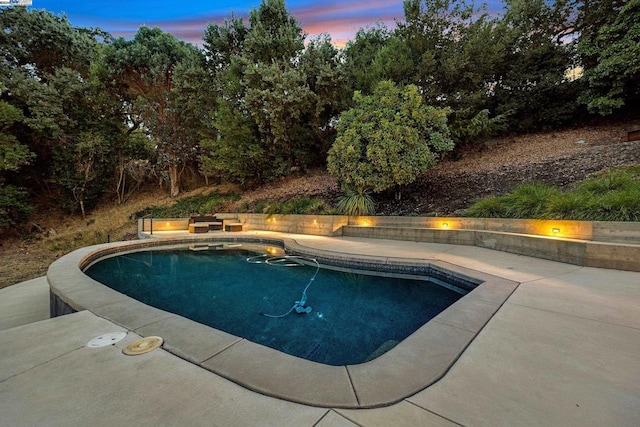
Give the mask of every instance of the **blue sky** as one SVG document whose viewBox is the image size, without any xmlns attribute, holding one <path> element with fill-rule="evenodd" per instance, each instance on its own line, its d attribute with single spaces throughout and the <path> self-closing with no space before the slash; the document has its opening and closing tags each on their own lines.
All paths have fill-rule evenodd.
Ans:
<svg viewBox="0 0 640 427">
<path fill-rule="evenodd" d="M 179 1 L 157 0 L 113 0 L 109 1 L 87 0 L 32 0 L 32 8 L 44 9 L 57 14 L 65 13 L 73 26 L 92 27 L 99 27 L 116 36 L 128 37 L 134 34 L 141 25 L 156 26 L 175 35 L 179 38 L 194 43 L 200 43 L 204 30 L 209 23 L 220 24 L 233 13 L 244 18 L 251 9 L 259 6 L 260 0 Z M 353 37 L 358 30 L 381 21 L 392 28 L 395 20 L 403 20 L 403 0 L 287 0 L 286 4 L 289 11 L 301 23 L 303 30 L 311 36 L 325 33 L 329 33 L 334 43 L 341 46 Z M 498 4 L 500 0 L 492 0 L 489 4 Z"/>
</svg>

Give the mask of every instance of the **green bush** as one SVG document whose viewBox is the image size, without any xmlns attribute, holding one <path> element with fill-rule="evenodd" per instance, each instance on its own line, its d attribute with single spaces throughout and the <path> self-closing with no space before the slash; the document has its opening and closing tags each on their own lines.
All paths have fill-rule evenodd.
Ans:
<svg viewBox="0 0 640 427">
<path fill-rule="evenodd" d="M 466 211 L 466 215 L 471 217 L 488 218 L 508 218 L 508 210 L 503 197 L 491 196 L 480 200 L 473 205 Z"/>
<path fill-rule="evenodd" d="M 592 220 L 613 221 L 640 221 L 640 186 L 637 182 L 635 187 L 617 191 L 613 191 L 602 195 L 596 198 L 596 202 L 591 214 Z"/>
<path fill-rule="evenodd" d="M 271 215 L 278 214 L 289 215 L 300 214 L 298 215 L 313 214 L 327 214 L 332 210 L 323 200 L 305 197 L 306 198 L 294 199 L 284 202 L 276 202 L 269 204 L 265 202 L 261 202 L 256 205 L 255 211 Z"/>
<path fill-rule="evenodd" d="M 511 193 L 503 197 L 503 203 L 507 208 L 508 217 L 513 218 L 538 218 L 542 217 L 549 199 L 557 196 L 561 194 L 559 190 L 549 185 L 542 183 L 527 183 L 519 186 Z"/>
<path fill-rule="evenodd" d="M 3 185 L 0 181 L 0 231 L 4 228 L 8 228 L 22 222 L 26 221 L 29 215 L 34 210 L 33 206 L 29 204 L 27 191 L 23 188 L 18 187 L 11 185 Z"/>
<path fill-rule="evenodd" d="M 579 184 L 578 189 L 580 191 L 588 192 L 599 195 L 605 194 L 612 191 L 624 190 L 633 187 L 635 183 L 635 179 L 633 175 L 625 170 L 612 170 L 604 174 L 598 174 L 593 177 L 583 181 Z"/>
<path fill-rule="evenodd" d="M 583 192 L 570 192 L 568 193 L 556 195 L 550 198 L 547 204 L 543 217 L 551 219 L 564 219 L 587 220 L 589 216 L 589 212 L 592 207 L 594 199 L 591 194 Z"/>
<path fill-rule="evenodd" d="M 141 211 L 135 213 L 133 218 L 139 218 L 148 215 L 155 217 L 174 218 L 188 217 L 195 214 L 204 215 L 216 213 L 218 207 L 225 203 L 238 200 L 240 196 L 234 193 L 211 193 L 207 195 L 199 195 L 183 198 L 168 206 L 150 206 Z"/>
</svg>

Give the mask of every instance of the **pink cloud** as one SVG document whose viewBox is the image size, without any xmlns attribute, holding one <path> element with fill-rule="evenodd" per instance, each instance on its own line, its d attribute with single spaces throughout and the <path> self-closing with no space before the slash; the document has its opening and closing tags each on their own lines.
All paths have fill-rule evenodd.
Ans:
<svg viewBox="0 0 640 427">
<path fill-rule="evenodd" d="M 331 35 L 333 42 L 338 46 L 343 46 L 354 37 L 357 30 L 382 22 L 389 26 L 393 25 L 394 20 L 403 18 L 402 0 L 370 0 L 365 4 L 354 2 L 324 2 L 311 5 L 290 8 L 290 13 L 298 20 L 304 31 L 312 37 L 319 34 L 325 33 Z M 110 22 L 105 25 L 114 36 L 132 37 L 141 25 L 152 27 L 157 26 L 183 40 L 196 44 L 201 45 L 204 32 L 209 24 L 221 24 L 230 17 L 232 13 L 201 16 L 176 20 L 160 20 L 144 22 Z M 247 26 L 248 22 L 246 15 L 240 14 L 236 16 L 243 18 Z"/>
</svg>

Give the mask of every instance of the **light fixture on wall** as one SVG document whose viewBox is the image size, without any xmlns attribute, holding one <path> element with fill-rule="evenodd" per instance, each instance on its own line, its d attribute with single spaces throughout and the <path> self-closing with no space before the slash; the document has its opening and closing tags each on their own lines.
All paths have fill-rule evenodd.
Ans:
<svg viewBox="0 0 640 427">
<path fill-rule="evenodd" d="M 556 227 L 552 228 L 552 233 L 555 235 L 560 233 L 560 229 L 558 228 L 554 228 Z"/>
<path fill-rule="evenodd" d="M 449 224 L 447 223 L 442 223 L 442 227 L 443 229 L 447 229 L 449 228 Z"/>
</svg>

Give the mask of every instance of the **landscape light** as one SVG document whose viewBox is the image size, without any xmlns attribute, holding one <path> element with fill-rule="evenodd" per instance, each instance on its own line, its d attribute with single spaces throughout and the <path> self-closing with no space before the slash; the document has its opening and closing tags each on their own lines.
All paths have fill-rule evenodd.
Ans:
<svg viewBox="0 0 640 427">
<path fill-rule="evenodd" d="M 449 228 L 449 224 L 447 223 L 443 223 L 442 226 L 443 229 L 445 229 Z"/>
<path fill-rule="evenodd" d="M 560 229 L 558 228 L 552 228 L 552 233 L 554 234 L 558 234 L 560 231 Z"/>
</svg>

